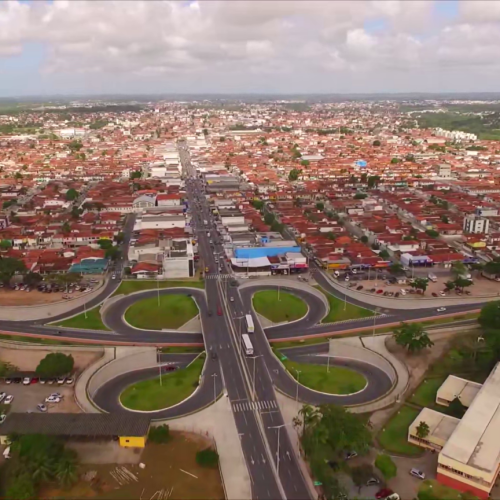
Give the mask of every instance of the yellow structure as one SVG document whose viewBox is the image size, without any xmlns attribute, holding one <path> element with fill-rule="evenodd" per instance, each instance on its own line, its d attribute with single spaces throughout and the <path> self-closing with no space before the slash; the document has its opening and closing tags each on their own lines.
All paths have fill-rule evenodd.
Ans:
<svg viewBox="0 0 500 500">
<path fill-rule="evenodd" d="M 141 437 L 137 436 L 119 436 L 119 442 L 120 446 L 127 448 L 128 447 L 144 448 L 146 443 L 146 436 Z"/>
</svg>

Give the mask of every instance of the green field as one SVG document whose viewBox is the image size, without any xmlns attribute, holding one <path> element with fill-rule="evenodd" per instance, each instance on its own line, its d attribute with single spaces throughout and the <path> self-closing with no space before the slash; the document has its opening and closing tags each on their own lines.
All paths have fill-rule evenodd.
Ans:
<svg viewBox="0 0 500 500">
<path fill-rule="evenodd" d="M 303 317 L 307 314 L 308 308 L 306 303 L 298 297 L 292 294 L 275 290 L 268 290 L 255 293 L 252 300 L 255 311 L 259 314 L 273 322 L 278 323 L 297 320 Z"/>
<path fill-rule="evenodd" d="M 53 324 L 59 326 L 70 328 L 84 329 L 95 330 L 101 330 L 110 331 L 104 324 L 102 320 L 100 312 L 101 308 L 96 306 L 95 308 L 88 310 L 85 318 L 85 312 L 73 317 Z"/>
<path fill-rule="evenodd" d="M 341 395 L 350 394 L 360 391 L 366 386 L 367 382 L 364 376 L 357 372 L 343 367 L 330 366 L 327 373 L 327 365 L 317 365 L 305 363 L 298 363 L 287 359 L 281 361 L 292 376 L 297 380 L 297 369 L 300 373 L 298 379 L 301 384 L 312 389 L 322 392 Z"/>
<path fill-rule="evenodd" d="M 427 407 L 432 408 L 439 409 L 439 405 L 436 405 L 436 395 L 438 390 L 443 383 L 446 377 L 440 377 L 438 378 L 432 378 L 426 379 L 420 384 L 411 397 L 409 401 L 412 403 L 422 407 Z"/>
<path fill-rule="evenodd" d="M 346 303 L 327 292 L 319 286 L 315 286 L 315 288 L 322 292 L 327 298 L 329 305 L 329 313 L 322 319 L 321 323 L 329 323 L 352 319 L 371 317 L 375 314 L 371 311 L 357 306 L 348 302 Z"/>
<path fill-rule="evenodd" d="M 409 456 L 418 456 L 424 453 L 424 450 L 419 447 L 412 444 L 408 443 L 407 438 L 409 427 L 421 411 L 405 405 L 403 405 L 380 432 L 377 437 L 379 443 L 386 451 Z"/>
<path fill-rule="evenodd" d="M 471 494 L 461 492 L 443 485 L 435 480 L 426 480 L 421 483 L 418 494 L 418 500 L 477 500 L 477 497 Z"/>
<path fill-rule="evenodd" d="M 173 329 L 177 329 L 196 316 L 199 312 L 194 300 L 186 295 L 177 294 L 175 295 L 160 295 L 158 304 L 158 297 L 151 297 L 136 302 L 125 311 L 125 319 L 127 323 L 136 328 L 152 330 Z"/>
<path fill-rule="evenodd" d="M 131 280 L 122 281 L 122 282 L 118 288 L 112 295 L 113 296 L 122 294 L 127 295 L 134 292 L 159 288 L 161 289 L 168 288 L 179 287 L 204 288 L 204 282 L 202 281 L 193 279 L 192 281 L 187 280 L 185 281 L 158 281 L 160 282 L 153 281 Z"/>
<path fill-rule="evenodd" d="M 122 405 L 133 410 L 152 411 L 167 408 L 181 402 L 192 394 L 198 385 L 199 380 L 206 357 L 203 354 L 187 367 L 162 375 L 162 386 L 158 377 L 152 379 L 139 382 L 128 387 L 124 390 L 120 396 L 120 401 Z"/>
</svg>

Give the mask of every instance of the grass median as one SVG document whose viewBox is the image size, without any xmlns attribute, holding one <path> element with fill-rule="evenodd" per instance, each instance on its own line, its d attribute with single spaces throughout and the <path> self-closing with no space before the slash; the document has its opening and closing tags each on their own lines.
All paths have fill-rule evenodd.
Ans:
<svg viewBox="0 0 500 500">
<path fill-rule="evenodd" d="M 319 286 L 314 287 L 324 294 L 328 301 L 329 305 L 329 313 L 322 319 L 321 323 L 329 323 L 353 319 L 357 319 L 371 317 L 375 314 L 372 311 L 341 300 L 327 292 Z"/>
<path fill-rule="evenodd" d="M 392 417 L 378 435 L 378 442 L 386 451 L 409 456 L 421 456 L 425 451 L 419 447 L 409 443 L 407 439 L 409 427 L 419 414 L 421 410 L 404 405 Z"/>
<path fill-rule="evenodd" d="M 159 281 L 125 280 L 120 285 L 116 291 L 111 296 L 122 295 L 127 295 L 134 292 L 147 290 L 160 288 L 161 289 L 179 287 L 204 288 L 204 282 L 200 280 L 184 281 Z"/>
<path fill-rule="evenodd" d="M 367 381 L 363 375 L 353 370 L 344 367 L 330 366 L 327 372 L 327 365 L 318 365 L 306 363 L 300 363 L 285 359 L 281 359 L 280 353 L 277 353 L 284 365 L 291 375 L 303 385 L 312 389 L 325 393 L 343 395 L 351 394 L 362 390 L 367 385 Z M 300 372 L 298 376 L 297 371 Z"/>
<path fill-rule="evenodd" d="M 161 386 L 159 377 L 139 382 L 128 387 L 124 390 L 120 396 L 121 404 L 125 407 L 134 410 L 149 411 L 153 411 L 167 408 L 179 403 L 190 396 L 195 390 L 198 384 L 205 360 L 205 355 L 202 355 L 191 363 L 188 367 L 171 372 L 162 375 Z"/>
<path fill-rule="evenodd" d="M 278 323 L 292 321 L 302 318 L 307 314 L 307 304 L 300 298 L 290 293 L 274 290 L 267 290 L 254 293 L 252 300 L 254 309 L 259 314 L 273 322 Z"/>
<path fill-rule="evenodd" d="M 96 307 L 91 309 L 86 312 L 65 320 L 53 324 L 55 325 L 63 327 L 79 329 L 100 330 L 106 331 L 110 331 L 104 324 L 101 317 L 101 307 Z"/>
<path fill-rule="evenodd" d="M 182 294 L 174 295 L 159 295 L 159 302 L 157 297 L 151 297 L 136 302 L 127 309 L 125 313 L 125 320 L 132 326 L 137 328 L 150 330 L 177 329 L 196 316 L 199 312 L 195 302 L 192 298 Z"/>
</svg>

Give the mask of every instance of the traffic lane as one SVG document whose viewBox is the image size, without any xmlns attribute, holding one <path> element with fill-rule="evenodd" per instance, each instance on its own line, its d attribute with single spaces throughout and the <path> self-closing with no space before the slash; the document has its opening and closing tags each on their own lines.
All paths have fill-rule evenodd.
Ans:
<svg viewBox="0 0 500 500">
<path fill-rule="evenodd" d="M 327 313 L 324 302 L 306 290 L 298 290 L 290 287 L 280 286 L 280 290 L 293 295 L 301 299 L 307 304 L 308 308 L 306 315 L 302 318 L 293 322 L 269 327 L 265 330 L 273 331 L 273 335 L 280 335 L 288 332 L 291 328 L 299 330 L 306 329 L 317 324 Z M 252 310 L 252 296 L 259 291 L 274 290 L 278 290 L 278 287 L 273 285 L 260 285 L 257 283 L 254 285 L 239 289 L 243 304 L 245 305 L 247 310 Z"/>
<path fill-rule="evenodd" d="M 159 330 L 141 330 L 134 328 L 127 323 L 124 318 L 127 309 L 135 303 L 141 300 L 158 296 L 159 295 L 190 295 L 196 303 L 201 317 L 207 313 L 204 291 L 200 289 L 182 288 L 169 288 L 167 289 L 158 289 L 146 290 L 140 293 L 125 296 L 107 307 L 103 315 L 103 322 L 112 330 L 128 337 L 141 336 L 143 332 L 157 334 Z M 179 332 L 188 340 L 192 334 L 188 332 Z M 162 332 L 167 334 L 171 332 Z"/>
<path fill-rule="evenodd" d="M 199 353 L 159 353 L 158 357 L 161 363 L 174 363 L 179 366 L 185 366 L 189 364 L 193 361 L 199 356 Z"/>
</svg>

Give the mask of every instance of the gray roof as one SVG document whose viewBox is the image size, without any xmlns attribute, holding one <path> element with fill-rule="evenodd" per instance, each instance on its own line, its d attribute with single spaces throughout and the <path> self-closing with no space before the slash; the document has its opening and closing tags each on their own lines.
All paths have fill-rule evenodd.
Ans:
<svg viewBox="0 0 500 500">
<path fill-rule="evenodd" d="M 108 414 L 92 414 L 52 413 L 10 413 L 0 427 L 0 435 L 9 435 L 13 433 L 22 434 L 42 434 L 69 437 L 103 437 L 122 436 L 141 437 L 147 435 L 151 420 L 150 416 L 143 414 L 120 413 Z"/>
</svg>

